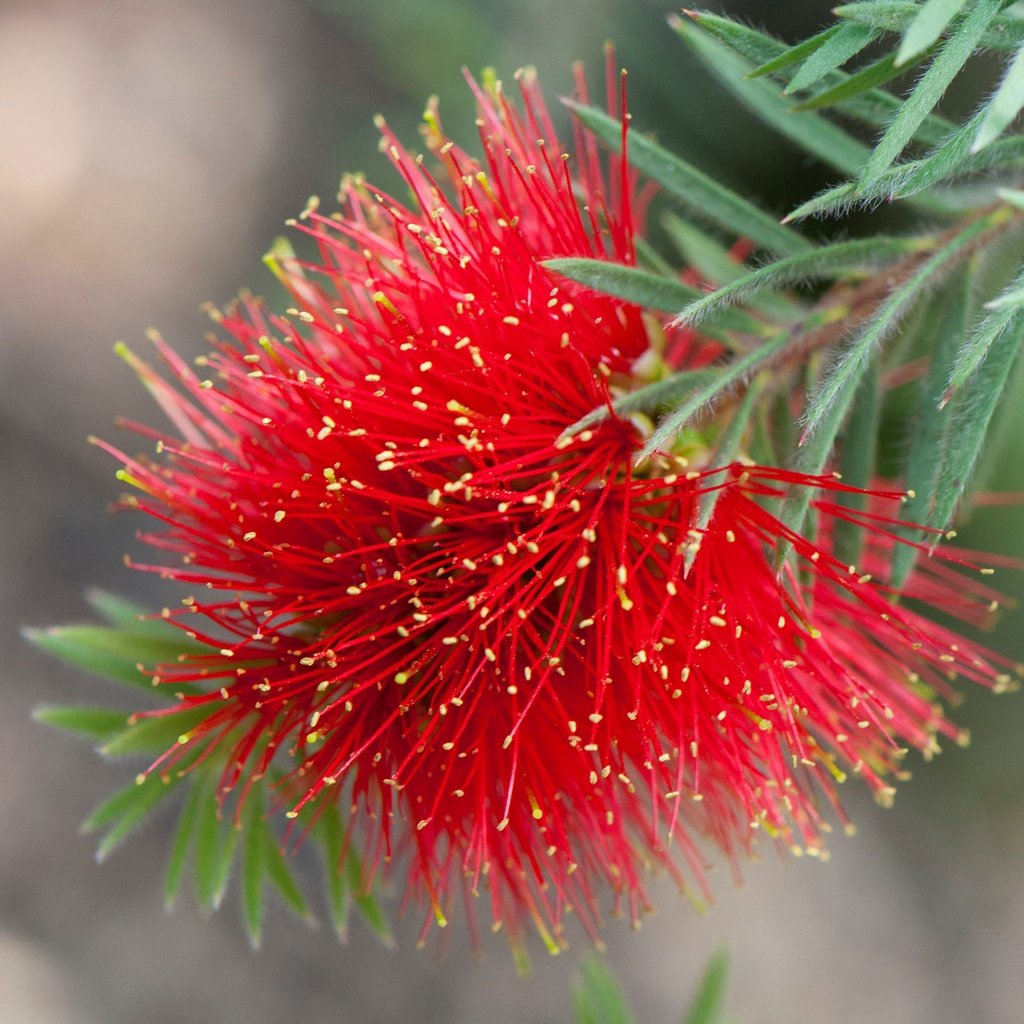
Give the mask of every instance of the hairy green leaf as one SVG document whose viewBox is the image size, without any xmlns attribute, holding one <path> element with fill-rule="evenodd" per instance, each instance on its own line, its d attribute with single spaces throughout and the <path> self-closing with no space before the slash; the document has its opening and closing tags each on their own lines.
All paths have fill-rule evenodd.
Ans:
<svg viewBox="0 0 1024 1024">
<path fill-rule="evenodd" d="M 880 85 L 905 72 L 910 65 L 900 68 L 895 65 L 895 56 L 888 55 L 861 68 L 833 86 L 822 91 L 807 99 L 795 104 L 792 108 L 793 112 L 810 111 L 831 107 L 842 106 L 845 102 L 859 97 Z"/>
<path fill-rule="evenodd" d="M 786 287 L 818 278 L 832 278 L 854 270 L 862 270 L 893 262 L 900 257 L 927 247 L 927 240 L 878 236 L 824 246 L 808 254 L 785 258 L 752 271 L 712 293 L 688 304 L 679 314 L 678 321 L 692 325 L 700 324 L 709 317 L 716 317 L 732 303 L 744 301 L 761 289 Z"/>
<path fill-rule="evenodd" d="M 638 133 L 631 133 L 629 141 L 631 163 L 635 169 L 655 180 L 694 214 L 753 242 L 769 251 L 787 254 L 808 251 L 812 246 L 810 242 L 791 230 L 780 225 L 773 217 L 654 142 Z M 621 124 L 602 111 L 567 100 L 575 116 L 599 138 L 615 150 L 621 148 Z"/>
<path fill-rule="evenodd" d="M 545 267 L 586 286 L 650 309 L 675 313 L 702 294 L 678 281 L 629 266 L 611 263 L 604 260 L 584 258 L 554 258 L 542 262 Z M 747 314 L 742 314 L 718 321 L 722 328 L 762 336 L 773 329 Z"/>
<path fill-rule="evenodd" d="M 754 78 L 776 73 L 802 62 L 819 49 L 829 40 L 838 33 L 842 26 L 837 24 L 831 26 L 819 33 L 795 45 L 785 48 L 779 43 L 780 52 L 775 56 L 766 60 L 749 73 L 749 77 Z M 749 57 L 756 60 L 756 55 L 752 52 Z"/>
<path fill-rule="evenodd" d="M 830 418 L 831 407 L 839 401 L 845 407 L 866 367 L 870 356 L 877 346 L 897 329 L 903 316 L 922 294 L 922 290 L 934 285 L 941 274 L 959 257 L 966 255 L 971 242 L 991 226 L 991 218 L 982 218 L 967 226 L 921 264 L 918 269 L 890 293 L 873 316 L 855 335 L 844 351 L 840 354 L 808 405 L 804 418 L 804 438 L 812 437 L 827 421 L 837 430 L 840 423 Z"/>
<path fill-rule="evenodd" d="M 903 479 L 909 493 L 900 515 L 907 521 L 933 525 L 940 459 L 948 444 L 946 436 L 952 421 L 950 413 L 939 406 L 946 387 L 949 366 L 960 343 L 966 334 L 971 308 L 973 276 L 966 272 L 960 279 L 940 293 L 926 308 L 926 321 L 921 327 L 934 339 L 928 373 L 921 383 L 915 408 L 910 421 L 913 426 Z M 891 586 L 899 588 L 906 579 L 918 555 L 917 549 L 908 543 L 894 547 L 890 578 Z M 921 540 L 920 531 L 904 529 L 902 533 L 911 540 Z"/>
<path fill-rule="evenodd" d="M 966 0 L 926 0 L 905 30 L 896 58 L 897 65 L 903 65 L 924 51 L 935 42 L 964 6 Z"/>
<path fill-rule="evenodd" d="M 877 38 L 879 31 L 870 27 L 852 23 L 839 25 L 839 31 L 808 57 L 797 71 L 785 89 L 786 93 L 804 90 L 815 84 L 828 73 L 840 67 L 862 50 Z"/>
<path fill-rule="evenodd" d="M 868 148 L 839 127 L 818 115 L 807 113 L 794 113 L 791 106 L 770 82 L 745 78 L 750 66 L 748 61 L 734 55 L 711 35 L 695 27 L 689 20 L 673 19 L 671 23 L 687 46 L 699 57 L 707 69 L 760 118 L 785 137 L 826 164 L 846 174 L 858 174 L 869 156 Z"/>
<path fill-rule="evenodd" d="M 787 52 L 785 45 L 758 31 L 720 16 L 704 12 L 690 12 L 690 21 L 746 60 L 755 64 L 763 64 Z M 859 93 L 837 104 L 837 108 L 845 114 L 873 127 L 879 127 L 888 124 L 901 108 L 904 100 L 882 89 L 873 88 L 863 93 Z M 927 144 L 936 144 L 956 127 L 953 123 L 933 112 L 924 120 L 915 133 L 916 141 Z M 723 66 L 720 73 L 715 63 L 706 61 L 711 71 L 717 73 L 724 83 L 746 102 L 746 97 L 736 83 L 737 77 Z M 824 77 L 823 84 L 828 89 L 839 86 L 848 81 L 851 76 L 837 69 Z M 866 161 L 867 147 L 861 147 L 864 155 L 855 168 L 838 167 L 846 173 L 856 174 Z M 670 18 L 670 23 L 681 35 L 687 23 L 675 18 Z M 776 127 L 782 133 L 786 129 L 779 123 Z"/>
<path fill-rule="evenodd" d="M 649 457 L 656 452 L 670 449 L 672 442 L 685 424 L 746 379 L 755 371 L 783 350 L 790 342 L 789 336 L 784 334 L 766 342 L 756 349 L 720 368 L 712 380 L 694 390 L 684 401 L 665 416 L 647 441 L 641 453 L 641 459 Z"/>
<path fill-rule="evenodd" d="M 992 346 L 1006 331 L 1014 329 L 1024 312 L 1024 268 L 1022 268 L 1009 286 L 993 300 L 986 304 L 987 313 L 974 327 L 957 353 L 943 400 L 948 400 L 954 392 L 962 388 L 983 362 Z"/>
<path fill-rule="evenodd" d="M 261 942 L 263 916 L 265 905 L 265 884 L 267 869 L 265 852 L 267 844 L 262 787 L 254 787 L 250 792 L 244 814 L 243 864 L 242 873 L 243 911 L 246 928 L 252 947 L 259 948 Z"/>
<path fill-rule="evenodd" d="M 892 2 L 871 2 L 846 4 L 833 9 L 833 13 L 838 17 L 885 30 L 897 32 L 904 32 L 921 10 L 917 2 L 892 0 Z M 1005 13 L 995 18 L 981 37 L 980 47 L 990 49 L 1017 49 L 1024 41 L 1024 20 L 1014 13 Z"/>
<path fill-rule="evenodd" d="M 933 524 L 942 528 L 949 522 L 970 478 L 988 436 L 989 427 L 1007 384 L 1024 337 L 1024 319 L 1018 318 L 1012 330 L 1005 331 L 994 340 L 983 363 L 962 389 L 955 394 L 947 406 L 947 414 L 952 416 L 939 466 Z"/>
<path fill-rule="evenodd" d="M 987 26 L 1000 10 L 1000 0 L 978 0 L 930 65 L 886 130 L 876 146 L 860 178 L 859 187 L 869 187 L 900 155 L 913 138 L 917 128 L 942 97 L 950 83 L 976 49 Z"/>
<path fill-rule="evenodd" d="M 976 153 L 993 141 L 1011 124 L 1024 106 L 1024 46 L 1022 46 L 1009 64 L 998 88 L 985 110 L 984 116 L 971 147 L 971 152 Z"/>
</svg>

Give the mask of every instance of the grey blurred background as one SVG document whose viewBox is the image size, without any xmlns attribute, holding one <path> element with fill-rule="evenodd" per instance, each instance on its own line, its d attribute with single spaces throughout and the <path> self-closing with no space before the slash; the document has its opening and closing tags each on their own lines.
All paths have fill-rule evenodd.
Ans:
<svg viewBox="0 0 1024 1024">
<path fill-rule="evenodd" d="M 333 196 L 341 170 L 363 169 L 386 182 L 370 118 L 379 109 L 410 140 L 425 97 L 439 92 L 448 129 L 471 142 L 471 107 L 459 67 L 538 65 L 550 98 L 571 90 L 570 60 L 587 59 L 597 83 L 603 40 L 613 37 L 628 68 L 634 121 L 729 183 L 782 211 L 829 179 L 829 174 L 762 131 L 689 62 L 665 24 L 666 0 L 568 0 L 564 3 L 382 0 L 0 0 L 0 645 L 0 1024 L 275 1024 L 279 1022 L 541 1022 L 570 1020 L 570 982 L 586 942 L 556 960 L 537 949 L 532 979 L 518 979 L 501 939 L 474 957 L 457 937 L 446 952 L 414 950 L 416 921 L 399 922 L 400 949 L 388 952 L 356 924 L 347 945 L 272 911 L 262 952 L 248 948 L 234 895 L 218 916 L 204 920 L 185 899 L 170 916 L 161 907 L 161 881 L 171 824 L 162 819 L 100 866 L 76 824 L 135 767 L 102 764 L 92 751 L 29 721 L 37 702 L 102 701 L 111 690 L 37 654 L 21 641 L 17 628 L 86 618 L 82 589 L 93 583 L 155 605 L 164 603 L 155 581 L 121 567 L 138 522 L 107 512 L 119 490 L 110 461 L 84 441 L 90 432 L 115 437 L 114 414 L 158 422 L 145 395 L 110 350 L 118 338 L 142 348 L 144 329 L 155 325 L 186 355 L 204 350 L 202 300 L 225 301 L 242 286 L 272 289 L 258 257 L 311 193 Z M 884 1021 L 992 1024 L 1022 1020 L 1024 925 L 1024 699 L 972 692 L 957 717 L 975 736 L 970 750 L 951 750 L 904 787 L 893 810 L 881 811 L 850 784 L 846 797 L 860 834 L 835 840 L 829 865 L 765 855 L 738 892 L 721 870 L 718 904 L 700 918 L 664 884 L 655 886 L 660 911 L 637 936 L 616 920 L 606 929 L 611 960 L 642 1023 L 676 1021 L 710 952 L 724 944 L 734 956 L 728 1008 L 744 1024 Z M 827 19 L 829 1 L 725 5 L 792 41 Z M 1021 554 L 1021 511 L 978 510 L 961 535 L 968 543 Z M 992 478 L 1002 487 L 1022 490 L 1019 387 L 1003 432 L 1009 443 L 990 452 Z M 992 643 L 1024 657 L 1021 614 L 1006 617 Z M 1021 580 L 1005 573 L 1004 588 L 1021 594 Z"/>
</svg>

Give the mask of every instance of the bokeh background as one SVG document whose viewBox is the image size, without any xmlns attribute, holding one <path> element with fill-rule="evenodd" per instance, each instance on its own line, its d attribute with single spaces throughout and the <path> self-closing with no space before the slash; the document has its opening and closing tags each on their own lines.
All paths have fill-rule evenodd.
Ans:
<svg viewBox="0 0 1024 1024">
<path fill-rule="evenodd" d="M 120 490 L 110 460 L 85 443 L 88 433 L 115 436 L 114 414 L 157 422 L 143 391 L 110 352 L 116 339 L 141 347 L 151 324 L 190 356 L 204 349 L 203 300 L 225 301 L 241 287 L 272 288 L 258 257 L 311 193 L 332 196 L 342 169 L 382 172 L 370 116 L 380 109 L 409 138 L 428 94 L 440 93 L 447 125 L 470 142 L 472 109 L 459 69 L 537 64 L 551 96 L 571 90 L 570 60 L 583 57 L 598 72 L 603 40 L 613 37 L 627 66 L 635 121 L 722 179 L 783 212 L 831 176 L 761 129 L 690 63 L 665 24 L 668 0 L 430 0 L 1 0 L 0 5 L 0 824 L 0 1024 L 275 1024 L 279 1022 L 549 1022 L 570 1020 L 570 983 L 587 943 L 554 960 L 538 949 L 532 978 L 518 979 L 501 939 L 473 955 L 457 935 L 446 951 L 414 950 L 415 922 L 398 923 L 399 949 L 387 951 L 358 923 L 344 946 L 276 911 L 258 954 L 246 944 L 237 899 L 206 920 L 184 899 L 172 915 L 162 909 L 161 886 L 170 822 L 158 821 L 100 867 L 76 824 L 135 767 L 102 764 L 92 751 L 29 721 L 34 704 L 105 698 L 106 686 L 50 661 L 21 641 L 17 627 L 84 619 L 83 588 L 92 583 L 158 606 L 165 603 L 155 581 L 122 568 L 137 523 L 107 511 Z M 724 944 L 733 956 L 730 1015 L 743 1024 L 1018 1021 L 1024 999 L 1024 756 L 1024 699 L 976 692 L 958 713 L 975 738 L 968 751 L 951 750 L 903 787 L 894 810 L 881 811 L 851 785 L 847 797 L 860 834 L 835 840 L 830 864 L 765 856 L 738 891 L 721 871 L 718 903 L 701 918 L 665 885 L 656 886 L 660 911 L 636 936 L 620 921 L 608 925 L 609 956 L 642 1023 L 676 1021 L 710 953 Z M 827 20 L 829 1 L 723 5 L 793 41 Z M 991 479 L 1004 488 L 1024 489 L 1020 443 L 1022 395 L 1017 387 L 988 460 Z M 1021 508 L 977 509 L 961 534 L 970 544 L 1023 554 Z M 1006 616 L 993 643 L 1024 657 L 1021 614 Z M 1020 595 L 1021 580 L 1005 573 L 1004 588 Z"/>
</svg>

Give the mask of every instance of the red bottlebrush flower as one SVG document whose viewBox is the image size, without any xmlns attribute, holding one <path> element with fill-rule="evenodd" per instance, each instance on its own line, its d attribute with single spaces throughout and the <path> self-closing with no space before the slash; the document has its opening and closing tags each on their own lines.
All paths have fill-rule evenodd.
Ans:
<svg viewBox="0 0 1024 1024">
<path fill-rule="evenodd" d="M 877 512 L 856 515 L 832 501 L 846 488 L 835 480 L 753 465 L 711 466 L 699 440 L 638 465 L 644 424 L 615 417 L 568 437 L 567 427 L 641 380 L 644 367 L 698 365 L 716 356 L 714 344 L 663 329 L 642 309 L 559 278 L 541 264 L 558 255 L 634 262 L 635 191 L 625 158 L 604 171 L 593 139 L 581 131 L 574 160 L 564 156 L 535 83 L 524 76 L 521 114 L 499 90 L 478 91 L 484 158 L 479 164 L 445 138 L 433 112 L 427 138 L 443 172 L 439 181 L 382 125 L 383 145 L 412 195 L 407 205 L 354 179 L 344 181 L 340 216 L 307 210 L 298 226 L 318 247 L 316 260 L 279 257 L 275 265 L 296 307 L 280 318 L 249 297 L 217 318 L 228 336 L 204 362 L 211 379 L 202 381 L 159 341 L 174 384 L 134 361 L 181 436 L 159 438 L 157 460 L 122 459 L 122 475 L 142 493 L 133 503 L 164 525 L 144 540 L 167 554 L 167 564 L 142 567 L 204 589 L 171 617 L 207 645 L 209 653 L 161 668 L 163 686 L 217 680 L 208 692 L 181 699 L 210 713 L 166 759 L 191 748 L 229 751 L 222 785 L 242 789 L 277 757 L 292 764 L 285 796 L 293 809 L 333 788 L 352 813 L 352 831 L 371 874 L 394 854 L 408 859 L 410 897 L 426 900 L 441 923 L 461 894 L 487 894 L 492 921 L 518 936 L 530 918 L 554 948 L 570 907 L 593 933 L 606 886 L 633 919 L 646 907 L 642 876 L 651 864 L 702 887 L 706 844 L 737 860 L 760 829 L 796 848 L 819 852 L 836 781 L 852 770 L 883 796 L 907 746 L 930 753 L 938 736 L 958 736 L 936 703 L 954 672 L 984 683 L 1002 678 L 991 657 L 907 607 L 862 573 L 881 573 L 898 539 L 883 507 L 900 495 L 880 491 Z M 994 595 L 933 560 L 910 580 L 906 594 L 974 621 Z M 815 487 L 816 542 L 787 531 L 772 510 L 788 489 Z M 831 523 L 857 517 L 868 535 L 861 571 L 842 565 L 832 552 Z M 698 503 L 710 491 L 720 491 L 710 524 L 699 528 Z M 779 574 L 775 556 L 784 542 L 795 550 L 795 567 Z"/>
</svg>

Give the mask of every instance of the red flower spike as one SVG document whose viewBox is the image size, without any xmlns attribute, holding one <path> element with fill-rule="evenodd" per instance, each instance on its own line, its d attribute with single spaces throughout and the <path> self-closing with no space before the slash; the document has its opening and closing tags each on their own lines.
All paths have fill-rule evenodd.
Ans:
<svg viewBox="0 0 1024 1024">
<path fill-rule="evenodd" d="M 371 876 L 397 853 L 409 863 L 407 896 L 426 902 L 441 925 L 464 893 L 488 895 L 491 921 L 518 941 L 528 920 L 557 951 L 570 908 L 593 936 L 606 889 L 634 922 L 646 908 L 643 875 L 655 865 L 703 891 L 706 848 L 718 848 L 735 866 L 761 830 L 794 849 L 820 854 L 837 781 L 853 771 L 885 800 L 907 747 L 931 753 L 939 736 L 959 737 L 936 703 L 955 673 L 988 685 L 1005 680 L 995 658 L 913 611 L 865 573 L 882 576 L 897 539 L 890 510 L 901 495 L 878 491 L 874 513 L 853 513 L 831 500 L 847 488 L 835 481 L 757 465 L 706 466 L 704 452 L 666 453 L 635 467 L 642 428 L 619 418 L 566 438 L 566 427 L 638 381 L 639 366 L 707 362 L 719 350 L 689 333 L 666 336 L 642 309 L 555 277 L 541 262 L 559 255 L 633 262 L 634 177 L 623 157 L 606 176 L 591 136 L 579 130 L 576 164 L 562 152 L 533 76 L 522 75 L 522 114 L 498 87 L 478 93 L 484 159 L 479 164 L 447 139 L 431 109 L 426 138 L 440 165 L 439 181 L 381 124 L 382 144 L 412 195 L 408 206 L 352 178 L 343 184 L 340 216 L 307 211 L 298 227 L 318 246 L 315 262 L 279 255 L 271 262 L 296 304 L 279 318 L 248 296 L 217 318 L 228 337 L 204 363 L 211 378 L 201 381 L 157 338 L 174 385 L 137 361 L 133 362 L 182 436 L 158 438 L 158 460 L 135 460 L 114 451 L 140 495 L 131 502 L 163 525 L 144 538 L 169 564 L 138 566 L 205 589 L 171 617 L 208 647 L 208 653 L 160 668 L 162 685 L 216 681 L 174 707 L 206 706 L 210 715 L 160 762 L 197 747 L 227 755 L 223 786 L 242 789 L 277 757 L 291 760 L 284 796 L 294 810 L 333 787 L 347 806 Z M 977 623 L 993 598 L 988 589 L 940 561 L 928 560 L 908 583 L 906 594 Z M 789 488 L 815 487 L 816 542 L 790 533 L 772 511 Z M 868 536 L 862 569 L 841 565 L 831 552 L 831 525 L 840 517 L 858 519 Z M 721 491 L 710 525 L 696 530 L 698 498 L 714 488 Z M 796 562 L 780 576 L 774 562 L 781 543 L 792 543 Z"/>
</svg>

